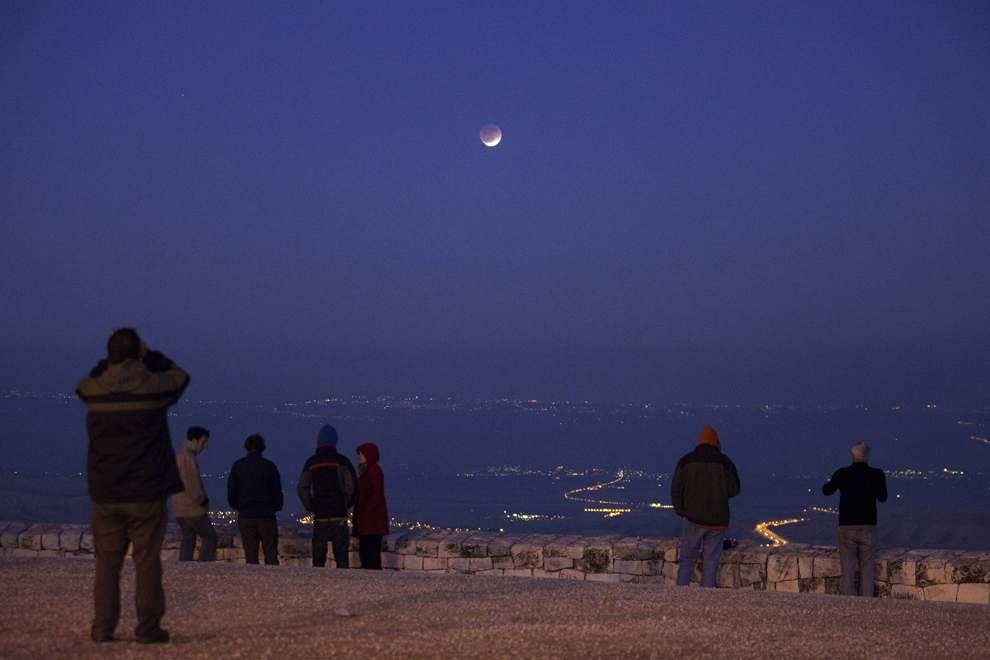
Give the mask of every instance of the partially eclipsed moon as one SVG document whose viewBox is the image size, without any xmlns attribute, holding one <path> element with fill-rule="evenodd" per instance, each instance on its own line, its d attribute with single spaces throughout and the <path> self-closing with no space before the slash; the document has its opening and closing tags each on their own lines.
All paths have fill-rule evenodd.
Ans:
<svg viewBox="0 0 990 660">
<path fill-rule="evenodd" d="M 498 126 L 490 124 L 483 127 L 480 132 L 480 140 L 486 145 L 490 147 L 494 147 L 500 142 L 502 134 Z"/>
</svg>

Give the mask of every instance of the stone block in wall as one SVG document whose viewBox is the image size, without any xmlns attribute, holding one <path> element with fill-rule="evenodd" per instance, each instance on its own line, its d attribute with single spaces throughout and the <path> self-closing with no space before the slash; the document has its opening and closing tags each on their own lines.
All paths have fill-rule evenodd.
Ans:
<svg viewBox="0 0 990 660">
<path fill-rule="evenodd" d="M 2 533 L 0 533 L 0 545 L 7 549 L 15 549 L 19 548 L 18 537 L 20 533 L 28 529 L 28 525 L 21 522 L 12 521 L 7 523 Z"/>
<path fill-rule="evenodd" d="M 785 592 L 800 593 L 800 585 L 798 579 L 789 579 L 787 580 L 769 583 L 774 585 L 774 590 L 780 592 Z"/>
<path fill-rule="evenodd" d="M 410 555 L 401 555 L 403 561 L 402 570 L 413 571 L 423 571 L 424 559 L 416 555 Z"/>
<path fill-rule="evenodd" d="M 545 557 L 568 557 L 567 549 L 569 545 L 579 540 L 579 537 L 573 536 L 563 536 L 557 538 L 550 542 L 544 545 L 543 553 Z"/>
<path fill-rule="evenodd" d="M 163 549 L 178 549 L 181 545 L 181 530 L 177 524 L 171 523 L 167 525 L 165 534 L 162 545 Z"/>
<path fill-rule="evenodd" d="M 914 587 L 917 571 L 917 561 L 906 555 L 888 561 L 888 581 L 893 585 L 904 585 Z"/>
<path fill-rule="evenodd" d="M 612 565 L 611 572 L 629 575 L 644 575 L 644 561 L 615 560 Z"/>
<path fill-rule="evenodd" d="M 354 551 L 348 553 L 348 560 L 349 568 L 361 568 L 360 556 L 358 552 L 352 552 Z M 305 555 L 311 559 L 311 554 Z"/>
<path fill-rule="evenodd" d="M 480 571 L 475 575 L 498 576 L 503 576 L 503 571 L 498 569 L 492 569 L 490 570 Z"/>
<path fill-rule="evenodd" d="M 945 567 L 946 573 L 946 581 L 952 583 L 982 583 L 987 581 L 990 576 L 990 562 L 983 560 L 970 559 L 961 557 L 947 562 Z"/>
<path fill-rule="evenodd" d="M 625 583 L 634 583 L 638 584 L 643 580 L 643 576 L 634 575 L 626 574 L 617 574 L 620 578 L 620 582 Z"/>
<path fill-rule="evenodd" d="M 799 578 L 798 583 L 799 591 L 802 593 L 819 593 L 824 594 L 826 590 L 825 587 L 825 578 L 819 578 L 811 577 L 809 578 Z"/>
<path fill-rule="evenodd" d="M 628 537 L 619 541 L 612 545 L 612 554 L 614 560 L 625 561 L 640 561 L 654 558 L 654 550 L 650 545 L 642 543 L 639 538 Z"/>
<path fill-rule="evenodd" d="M 438 559 L 437 562 L 445 562 L 448 572 L 470 572 L 470 561 L 468 558 L 454 557 L 449 558 Z M 428 566 L 428 558 L 424 558 L 424 570 L 431 570 Z"/>
<path fill-rule="evenodd" d="M 933 601 L 954 602 L 957 600 L 957 596 L 959 585 L 955 584 L 935 584 L 923 587 L 924 597 L 925 600 Z"/>
<path fill-rule="evenodd" d="M 728 563 L 756 564 L 766 568 L 769 557 L 774 554 L 771 548 L 756 545 L 750 546 L 747 542 L 740 542 L 740 545 L 736 548 L 723 552 L 721 561 Z"/>
<path fill-rule="evenodd" d="M 797 580 L 799 576 L 798 558 L 794 555 L 789 555 L 775 554 L 768 557 L 767 564 L 767 580 L 773 582 L 782 582 L 786 581 Z"/>
<path fill-rule="evenodd" d="M 767 579 L 766 570 L 764 567 L 758 564 L 746 563 L 738 564 L 739 587 L 747 587 L 752 585 L 765 583 Z"/>
<path fill-rule="evenodd" d="M 875 596 L 879 598 L 891 598 L 891 585 L 886 582 L 875 582 Z M 835 586 L 834 591 L 829 591 L 827 586 L 826 594 L 841 594 L 841 585 L 837 579 L 837 583 Z"/>
<path fill-rule="evenodd" d="M 38 552 L 38 558 L 56 558 L 61 559 L 64 555 L 64 551 L 60 550 L 47 550 L 43 549 Z"/>
<path fill-rule="evenodd" d="M 576 560 L 583 560 L 588 544 L 585 540 L 578 540 L 570 543 L 566 546 L 566 557 Z"/>
<path fill-rule="evenodd" d="M 57 524 L 53 524 L 49 525 L 45 525 L 41 534 L 41 546 L 42 550 L 60 550 L 59 537 L 63 529 L 63 525 Z"/>
<path fill-rule="evenodd" d="M 671 579 L 676 581 L 678 570 L 678 564 L 674 562 L 664 562 L 663 566 L 661 570 L 661 574 L 664 578 Z"/>
<path fill-rule="evenodd" d="M 830 552 L 832 553 L 819 555 L 815 556 L 813 562 L 813 577 L 828 578 L 836 578 L 841 576 L 841 566 L 837 552 Z"/>
<path fill-rule="evenodd" d="M 471 557 L 467 558 L 469 565 L 468 570 L 473 573 L 479 573 L 492 570 L 494 569 L 492 558 L 488 557 Z"/>
<path fill-rule="evenodd" d="M 438 546 L 437 557 L 443 558 L 462 557 L 462 542 L 467 539 L 470 534 L 469 532 L 460 532 L 438 541 Z"/>
<path fill-rule="evenodd" d="M 11 549 L 7 549 L 7 556 L 11 556 L 17 558 L 37 558 L 39 551 L 25 548 L 15 548 Z"/>
<path fill-rule="evenodd" d="M 718 569 L 716 581 L 716 586 L 722 588 L 739 588 L 740 584 L 739 575 L 739 564 L 720 564 Z"/>
<path fill-rule="evenodd" d="M 543 568 L 548 571 L 559 571 L 565 569 L 572 569 L 574 565 L 574 560 L 567 557 L 557 556 L 545 556 L 544 561 Z"/>
<path fill-rule="evenodd" d="M 571 569 L 562 569 L 559 574 L 559 578 L 563 579 L 580 580 L 585 580 L 585 572 Z"/>
<path fill-rule="evenodd" d="M 493 564 L 493 568 L 501 570 L 510 569 L 514 568 L 514 564 L 511 555 L 506 556 L 497 556 L 491 557 Z"/>
<path fill-rule="evenodd" d="M 461 557 L 478 559 L 481 558 L 487 558 L 489 546 L 487 540 L 471 538 L 461 544 Z"/>
<path fill-rule="evenodd" d="M 876 557 L 874 561 L 874 577 L 875 581 L 881 581 L 888 582 L 888 565 L 889 559 Z"/>
<path fill-rule="evenodd" d="M 507 577 L 532 577 L 532 569 L 518 568 L 511 569 L 505 569 L 502 574 Z"/>
<path fill-rule="evenodd" d="M 395 541 L 394 552 L 401 555 L 411 555 L 416 553 L 416 546 L 419 539 L 418 535 L 412 533 L 408 533 L 399 536 Z"/>
<path fill-rule="evenodd" d="M 532 574 L 534 578 L 555 578 L 559 577 L 559 572 L 550 572 L 540 568 L 532 568 Z"/>
<path fill-rule="evenodd" d="M 441 541 L 427 538 L 422 538 L 416 541 L 416 548 L 415 555 L 422 557 L 438 557 L 439 551 L 439 543 Z"/>
<path fill-rule="evenodd" d="M 402 564 L 402 560 L 401 556 L 393 552 L 383 552 L 381 556 L 382 560 L 382 569 L 390 569 L 397 570 L 401 568 Z"/>
<path fill-rule="evenodd" d="M 518 543 L 512 547 L 512 553 L 513 563 L 515 568 L 525 568 L 529 569 L 542 567 L 543 563 L 543 545 Z"/>
<path fill-rule="evenodd" d="M 510 536 L 498 536 L 489 543 L 489 555 L 494 557 L 499 556 L 510 556 L 512 553 L 512 549 L 513 545 L 519 542 L 518 537 Z"/>
<path fill-rule="evenodd" d="M 798 562 L 798 575 L 799 579 L 808 579 L 814 577 L 813 565 L 814 559 L 814 554 L 810 553 L 802 553 L 797 556 Z"/>
<path fill-rule="evenodd" d="M 986 583 L 963 583 L 959 585 L 956 602 L 986 604 L 990 604 L 990 584 Z"/>
<path fill-rule="evenodd" d="M 607 573 L 611 570 L 612 562 L 611 544 L 597 543 L 595 544 L 590 544 L 585 548 L 584 561 L 584 565 L 586 573 L 591 574 L 603 574 Z"/>
<path fill-rule="evenodd" d="M 58 539 L 60 549 L 71 552 L 79 552 L 80 546 L 83 533 L 89 528 L 85 525 L 64 525 Z"/>
<path fill-rule="evenodd" d="M 179 557 L 180 549 L 162 549 L 160 552 L 160 556 L 161 560 L 166 561 L 177 561 Z"/>
<path fill-rule="evenodd" d="M 80 550 L 95 554 L 95 541 L 92 529 L 88 529 L 80 536 Z"/>
<path fill-rule="evenodd" d="M 921 588 L 911 585 L 907 585 L 900 583 L 891 584 L 891 590 L 890 597 L 896 599 L 924 600 L 924 593 Z"/>
<path fill-rule="evenodd" d="M 916 570 L 915 585 L 923 588 L 938 584 L 943 584 L 946 582 L 945 561 L 937 558 L 929 558 L 916 563 Z"/>
<path fill-rule="evenodd" d="M 38 551 L 42 550 L 42 539 L 43 535 L 50 532 L 54 525 L 46 524 L 32 524 L 18 535 L 18 548 Z"/>
<path fill-rule="evenodd" d="M 224 550 L 225 558 L 229 561 L 245 560 L 245 554 L 243 548 L 233 547 Z"/>
</svg>

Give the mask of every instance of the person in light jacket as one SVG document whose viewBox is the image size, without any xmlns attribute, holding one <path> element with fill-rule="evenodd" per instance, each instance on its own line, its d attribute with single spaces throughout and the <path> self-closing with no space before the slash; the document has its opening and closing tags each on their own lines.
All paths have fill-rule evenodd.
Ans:
<svg viewBox="0 0 990 660">
<path fill-rule="evenodd" d="M 383 472 L 378 463 L 380 456 L 377 446 L 373 443 L 364 443 L 357 448 L 359 463 L 356 501 L 354 508 L 352 536 L 358 537 L 360 562 L 363 569 L 381 570 L 382 537 L 389 534 L 389 520 L 384 492 L 384 479 Z"/>
<path fill-rule="evenodd" d="M 193 561 L 197 535 L 202 539 L 198 562 L 212 562 L 216 560 L 217 536 L 209 516 L 209 499 L 203 485 L 197 460 L 197 456 L 206 446 L 210 436 L 209 431 L 202 427 L 195 426 L 188 428 L 186 440 L 175 458 L 184 487 L 183 491 L 172 496 L 173 514 L 180 528 L 182 536 L 178 561 Z"/>
</svg>

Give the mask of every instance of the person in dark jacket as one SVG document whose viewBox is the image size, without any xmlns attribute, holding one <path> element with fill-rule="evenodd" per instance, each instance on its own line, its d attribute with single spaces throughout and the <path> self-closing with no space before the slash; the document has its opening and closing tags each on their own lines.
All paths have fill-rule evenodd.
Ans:
<svg viewBox="0 0 990 660">
<path fill-rule="evenodd" d="M 87 469 L 89 493 L 93 502 L 92 521 L 96 560 L 94 592 L 95 613 L 90 635 L 94 642 L 112 641 L 120 616 L 120 573 L 130 544 L 134 547 L 132 553 L 135 569 L 135 599 L 138 622 L 134 632 L 139 643 L 167 643 L 170 634 L 159 625 L 166 609 L 160 555 L 168 518 L 166 498 L 183 490 L 169 431 L 166 409 L 178 402 L 189 381 L 189 375 L 158 351 L 150 351 L 134 328 L 120 328 L 112 334 L 107 344 L 108 354 L 74 389 L 88 408 L 86 423 L 89 438 Z"/>
<path fill-rule="evenodd" d="M 679 564 L 676 585 L 688 587 L 699 556 L 699 551 L 703 550 L 702 587 L 714 588 L 726 530 L 730 517 L 728 500 L 740 493 L 741 487 L 736 468 L 730 459 L 722 453 L 719 438 L 712 427 L 705 426 L 700 435 L 697 448 L 680 459 L 676 467 L 671 486 L 672 502 L 676 514 L 683 519 Z"/>
<path fill-rule="evenodd" d="M 837 470 L 823 488 L 823 495 L 829 496 L 840 490 L 838 537 L 841 573 L 841 590 L 843 595 L 856 596 L 855 575 L 858 567 L 860 578 L 859 595 L 871 598 L 874 594 L 874 559 L 877 543 L 877 501 L 885 502 L 888 497 L 884 471 L 869 466 L 870 448 L 865 442 L 856 442 L 852 448 L 852 464 Z"/>
<path fill-rule="evenodd" d="M 337 452 L 338 435 L 333 426 L 325 425 L 319 430 L 316 453 L 305 462 L 298 484 L 298 495 L 306 510 L 314 514 L 314 529 L 312 541 L 312 559 L 314 567 L 324 567 L 327 559 L 327 544 L 331 543 L 336 568 L 349 568 L 349 549 L 348 510 L 354 503 L 356 476 L 352 463 L 344 456 Z"/>
<path fill-rule="evenodd" d="M 232 466 L 228 480 L 228 502 L 231 508 L 238 511 L 238 525 L 247 564 L 259 564 L 259 542 L 263 551 L 266 565 L 278 565 L 278 529 L 276 513 L 283 509 L 284 499 L 279 470 L 273 462 L 261 456 L 266 447 L 264 438 L 259 434 L 253 434 L 246 439 L 244 446 L 248 453 L 246 457 L 237 460 Z"/>
<path fill-rule="evenodd" d="M 381 570 L 382 537 L 389 534 L 389 520 L 384 492 L 384 479 L 383 472 L 378 463 L 380 459 L 379 451 L 375 443 L 364 443 L 357 448 L 359 464 L 358 469 L 357 493 L 354 508 L 352 536 L 359 537 L 359 553 L 362 569 Z"/>
</svg>

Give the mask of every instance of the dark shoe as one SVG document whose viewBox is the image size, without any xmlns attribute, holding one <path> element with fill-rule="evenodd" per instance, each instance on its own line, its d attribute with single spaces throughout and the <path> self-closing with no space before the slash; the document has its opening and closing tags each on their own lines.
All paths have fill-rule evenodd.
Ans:
<svg viewBox="0 0 990 660">
<path fill-rule="evenodd" d="M 166 630 L 160 628 L 146 635 L 137 637 L 137 641 L 142 644 L 165 643 L 169 642 L 170 636 L 167 630 Z"/>
<path fill-rule="evenodd" d="M 112 633 L 104 631 L 100 631 L 95 628 L 92 628 L 90 637 L 92 642 L 99 643 L 112 642 L 116 640 Z"/>
</svg>

